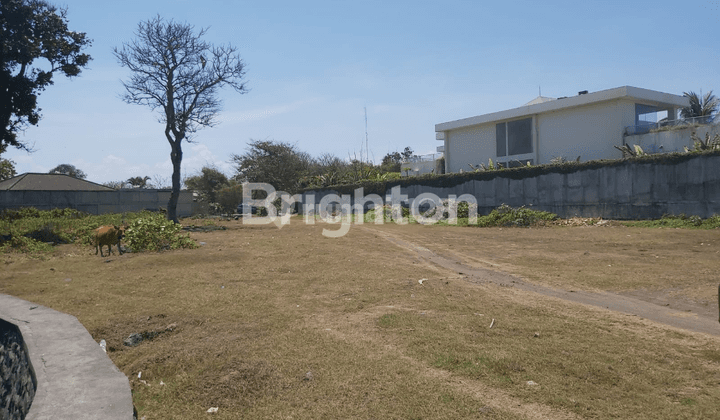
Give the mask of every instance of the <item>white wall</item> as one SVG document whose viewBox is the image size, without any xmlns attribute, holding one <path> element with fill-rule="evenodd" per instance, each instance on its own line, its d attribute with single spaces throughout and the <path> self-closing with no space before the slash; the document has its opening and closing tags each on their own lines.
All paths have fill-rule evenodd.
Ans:
<svg viewBox="0 0 720 420">
<path fill-rule="evenodd" d="M 614 101 L 561 110 L 538 115 L 538 164 L 549 163 L 554 157 L 564 157 L 570 160 L 575 160 L 579 155 L 581 161 L 586 161 L 600 159 L 613 159 L 622 157 L 621 153 L 613 147 L 622 145 L 624 127 L 634 124 L 635 102 L 624 100 L 614 100 Z"/>
<path fill-rule="evenodd" d="M 469 164 L 476 165 L 482 163 L 487 165 L 489 157 L 495 160 L 496 150 L 495 123 L 472 127 L 453 130 L 446 132 L 445 151 L 447 172 L 470 171 L 471 169 Z"/>
<path fill-rule="evenodd" d="M 656 153 L 683 152 L 685 146 L 692 150 L 694 146 L 690 133 L 695 132 L 697 136 L 704 141 L 706 133 L 709 133 L 711 140 L 716 134 L 720 134 L 720 125 L 708 125 L 697 127 L 688 127 L 680 129 L 656 132 L 630 136 L 625 137 L 625 142 L 630 145 L 639 145 L 645 153 L 651 154 Z"/>
<path fill-rule="evenodd" d="M 533 155 L 536 155 L 535 164 L 546 164 L 556 157 L 564 157 L 569 160 L 575 160 L 579 155 L 581 161 L 601 159 L 616 159 L 622 157 L 622 153 L 613 147 L 622 145 L 624 128 L 635 124 L 635 101 L 626 99 L 616 99 L 611 101 L 558 110 L 535 115 L 533 131 L 538 130 Z M 487 165 L 489 158 L 497 162 L 496 149 L 496 120 L 481 125 L 445 131 L 445 151 L 447 172 L 471 171 L 469 164 L 476 165 L 480 163 Z M 522 155 L 522 159 L 534 157 Z"/>
</svg>

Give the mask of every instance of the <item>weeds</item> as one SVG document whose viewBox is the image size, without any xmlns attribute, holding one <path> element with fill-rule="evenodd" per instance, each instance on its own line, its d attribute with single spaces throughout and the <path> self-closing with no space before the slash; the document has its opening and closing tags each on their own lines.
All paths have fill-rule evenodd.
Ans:
<svg viewBox="0 0 720 420">
<path fill-rule="evenodd" d="M 542 221 L 551 221 L 557 219 L 557 215 L 549 212 L 534 210 L 527 208 L 523 206 L 516 208 L 503 204 L 486 216 L 478 217 L 478 227 L 527 227 L 532 226 Z"/>
<path fill-rule="evenodd" d="M 197 245 L 188 237 L 180 234 L 181 226 L 168 222 L 162 214 L 145 211 L 137 213 L 92 215 L 72 209 L 55 209 L 46 211 L 33 208 L 21 208 L 19 209 L 6 209 L 0 213 L 0 252 L 15 252 L 31 254 L 51 252 L 54 244 L 64 244 L 75 243 L 88 246 L 94 244 L 94 230 L 101 225 L 120 225 L 124 221 L 130 222 L 135 229 L 128 233 L 134 251 L 185 248 L 193 248 Z"/>
<path fill-rule="evenodd" d="M 709 218 L 705 219 L 695 215 L 689 215 L 682 214 L 678 215 L 664 215 L 659 219 L 654 220 L 632 221 L 621 222 L 627 226 L 639 227 L 656 228 L 664 227 L 671 228 L 702 229 L 715 229 L 720 228 L 720 215 L 715 214 Z"/>
</svg>

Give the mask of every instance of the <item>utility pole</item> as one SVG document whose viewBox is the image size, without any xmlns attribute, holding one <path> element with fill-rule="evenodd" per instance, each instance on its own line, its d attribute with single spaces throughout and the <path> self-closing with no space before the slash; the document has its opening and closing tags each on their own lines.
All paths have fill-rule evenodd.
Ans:
<svg viewBox="0 0 720 420">
<path fill-rule="evenodd" d="M 369 156 L 368 139 L 367 120 L 367 109 L 368 108 L 364 107 L 365 117 L 365 126 L 366 146 L 366 158 L 368 161 L 369 163 Z"/>
</svg>

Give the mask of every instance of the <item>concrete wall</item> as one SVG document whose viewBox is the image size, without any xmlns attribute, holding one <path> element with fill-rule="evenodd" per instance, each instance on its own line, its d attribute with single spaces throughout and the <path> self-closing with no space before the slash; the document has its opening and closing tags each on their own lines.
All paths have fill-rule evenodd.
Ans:
<svg viewBox="0 0 720 420">
<path fill-rule="evenodd" d="M 25 420 L 131 420 L 133 416 L 132 396 L 128 379 L 112 362 L 75 317 L 7 295 L 0 294 L 0 318 L 13 323 L 20 332 L 36 379 L 35 395 Z"/>
<path fill-rule="evenodd" d="M 706 133 L 710 134 L 711 138 L 717 134 L 720 134 L 720 125 L 706 125 L 704 126 L 688 127 L 680 129 L 647 133 L 643 134 L 627 136 L 625 138 L 625 142 L 630 145 L 639 145 L 647 153 L 683 152 L 684 147 L 693 148 L 693 141 L 690 136 L 693 132 L 704 141 Z"/>
<path fill-rule="evenodd" d="M 42 210 L 47 210 L 55 208 L 72 208 L 92 214 L 117 213 L 139 211 L 145 209 L 151 209 L 166 208 L 170 197 L 171 190 L 139 189 L 132 190 L 100 191 L 0 191 L 0 210 L 7 208 L 32 207 Z M 179 217 L 186 217 L 192 215 L 194 207 L 192 191 L 181 191 L 177 209 Z"/>
<path fill-rule="evenodd" d="M 585 217 L 601 217 L 611 219 L 642 219 L 659 218 L 664 214 L 680 214 L 695 215 L 706 218 L 720 212 L 720 155 L 708 156 L 695 156 L 681 162 L 660 163 L 627 162 L 616 165 L 565 173 L 550 173 L 522 179 L 514 179 L 498 176 L 490 180 L 471 181 L 452 187 L 433 187 L 418 185 L 401 188 L 401 193 L 412 199 L 422 193 L 432 193 L 444 200 L 450 195 L 471 194 L 477 201 L 479 214 L 486 214 L 504 203 L 513 206 L 532 206 L 536 209 L 553 212 L 564 218 L 576 216 Z M 318 204 L 324 195 L 338 192 L 325 190 L 305 193 L 303 203 L 309 203 L 308 194 L 314 194 L 314 203 Z M 388 190 L 383 198 L 388 205 L 387 197 L 392 191 Z"/>
</svg>

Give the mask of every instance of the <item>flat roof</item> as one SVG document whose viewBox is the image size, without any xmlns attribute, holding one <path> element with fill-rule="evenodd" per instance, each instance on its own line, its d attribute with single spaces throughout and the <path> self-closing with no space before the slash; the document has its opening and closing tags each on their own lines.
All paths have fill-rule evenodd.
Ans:
<svg viewBox="0 0 720 420">
<path fill-rule="evenodd" d="M 435 131 L 439 132 L 491 122 L 504 120 L 580 106 L 623 98 L 627 98 L 641 101 L 646 104 L 662 107 L 686 107 L 690 104 L 687 97 L 656 91 L 629 86 L 620 87 L 564 98 L 560 98 L 539 103 L 529 104 L 516 108 L 453 121 L 436 124 Z"/>
</svg>

